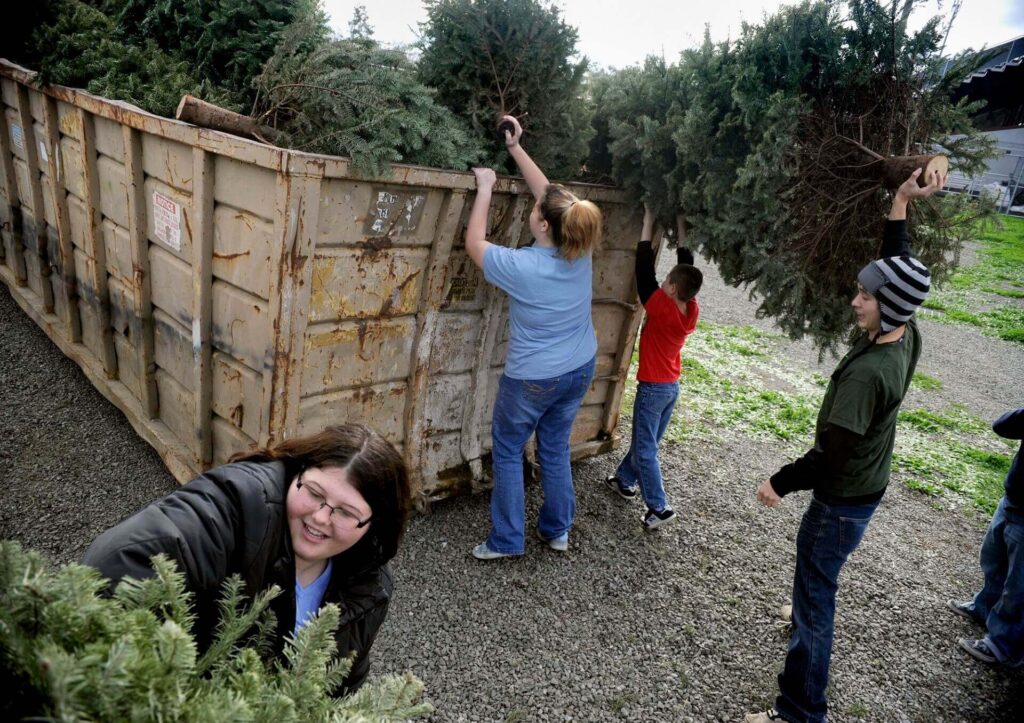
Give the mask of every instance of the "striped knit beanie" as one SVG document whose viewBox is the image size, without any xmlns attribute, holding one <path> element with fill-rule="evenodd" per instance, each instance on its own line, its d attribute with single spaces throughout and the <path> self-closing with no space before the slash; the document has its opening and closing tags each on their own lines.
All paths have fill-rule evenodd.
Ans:
<svg viewBox="0 0 1024 723">
<path fill-rule="evenodd" d="M 886 333 L 907 322 L 916 310 L 926 299 L 930 286 L 930 272 L 919 260 L 909 255 L 903 255 L 874 260 L 866 265 L 858 274 L 858 280 L 863 287 L 876 298 L 879 304 L 881 333 Z"/>
</svg>

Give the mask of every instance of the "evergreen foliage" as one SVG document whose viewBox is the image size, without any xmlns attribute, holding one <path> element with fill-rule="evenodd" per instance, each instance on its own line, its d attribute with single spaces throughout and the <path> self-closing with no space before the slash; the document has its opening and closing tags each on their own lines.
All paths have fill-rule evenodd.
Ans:
<svg viewBox="0 0 1024 723">
<path fill-rule="evenodd" d="M 40 69 L 42 81 L 82 87 L 100 95 L 129 102 L 160 115 L 171 116 L 182 95 L 189 93 L 235 110 L 248 110 L 254 96 L 252 81 L 276 47 L 282 30 L 310 0 L 158 0 L 46 0 L 33 12 L 34 32 L 26 34 L 12 55 L 18 61 Z"/>
<path fill-rule="evenodd" d="M 153 113 L 173 116 L 175 108 L 182 95 L 189 93 L 224 103 L 226 99 L 222 93 L 203 89 L 200 79 L 188 61 L 164 51 L 153 40 L 142 40 L 137 43 L 128 42 L 119 34 L 117 24 L 100 10 L 81 0 L 59 0 L 48 6 L 49 17 L 38 25 L 31 35 L 31 47 L 16 58 L 22 62 L 40 67 L 40 83 L 52 83 L 84 88 L 97 95 L 129 102 Z"/>
<path fill-rule="evenodd" d="M 131 44 L 142 44 L 152 40 L 164 52 L 188 61 L 203 84 L 221 89 L 229 99 L 227 104 L 247 111 L 254 97 L 253 80 L 273 53 L 284 29 L 294 19 L 296 11 L 306 3 L 292 0 L 127 0 L 102 0 L 108 12 L 115 21 L 121 35 Z"/>
<path fill-rule="evenodd" d="M 485 162 L 514 171 L 496 128 L 499 117 L 508 113 L 519 118 L 527 134 L 530 154 L 551 178 L 576 178 L 581 172 L 592 133 L 582 92 L 587 59 L 576 60 L 577 31 L 564 22 L 557 7 L 534 0 L 427 0 L 427 21 L 421 25 L 419 75 L 422 82 L 437 89 L 439 102 L 469 122 L 481 145 L 490 152 Z"/>
<path fill-rule="evenodd" d="M 338 607 L 329 604 L 286 645 L 287 662 L 264 660 L 265 636 L 274 624 L 267 604 L 281 592 L 276 586 L 247 603 L 237 576 L 226 584 L 222 604 L 223 618 L 214 644 L 201 657 L 190 633 L 193 617 L 183 575 L 164 556 L 153 557 L 155 576 L 143 581 L 123 580 L 110 597 L 103 594 L 108 584 L 96 570 L 77 564 L 50 571 L 37 553 L 23 550 L 17 543 L 3 541 L 0 546 L 0 660 L 8 682 L 0 709 L 4 719 L 123 720 L 228 721 L 400 721 L 427 715 L 431 706 L 416 703 L 423 686 L 411 674 L 385 677 L 346 697 L 331 697 L 350 668 L 350 660 L 334 660 Z"/>
<path fill-rule="evenodd" d="M 401 51 L 382 48 L 366 34 L 370 30 L 364 15 L 353 19 L 351 39 L 331 39 L 322 13 L 317 9 L 294 22 L 285 32 L 280 45 L 257 79 L 259 94 L 253 115 L 283 135 L 285 145 L 304 151 L 351 156 L 357 170 L 367 173 L 381 173 L 391 161 L 465 170 L 481 158 L 480 146 L 457 117 L 435 100 L 433 91 L 418 80 L 415 67 Z"/>
<path fill-rule="evenodd" d="M 914 34 L 906 29 L 915 0 L 852 0 L 843 18 L 836 3 L 808 1 L 785 9 L 756 26 L 745 25 L 737 42 L 714 45 L 707 34 L 701 48 L 684 52 L 674 67 L 649 59 L 644 68 L 627 70 L 602 84 L 605 106 L 594 119 L 607 138 L 592 144 L 594 167 L 607 162 L 600 145 L 606 143 L 613 179 L 653 206 L 664 224 L 677 212 L 685 213 L 690 240 L 719 265 L 724 278 L 733 285 L 748 284 L 761 301 L 758 313 L 773 318 L 794 339 L 808 334 L 822 350 L 835 347 L 852 325 L 848 307 L 857 269 L 876 255 L 889 199 L 875 176 L 867 177 L 863 168 L 876 158 L 927 153 L 937 146 L 950 157 L 952 168 L 970 173 L 981 167 L 990 146 L 970 124 L 971 105 L 951 103 L 949 91 L 970 69 L 966 62 L 957 63 L 943 78 L 938 71 L 941 60 L 937 18 Z M 958 194 L 916 203 L 909 217 L 915 252 L 932 270 L 934 282 L 943 281 L 975 219 L 989 213 L 991 207 Z"/>
</svg>

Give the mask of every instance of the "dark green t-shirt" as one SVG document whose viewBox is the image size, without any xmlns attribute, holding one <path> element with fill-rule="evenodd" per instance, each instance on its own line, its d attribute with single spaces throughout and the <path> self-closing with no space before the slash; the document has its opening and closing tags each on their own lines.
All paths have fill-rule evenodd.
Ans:
<svg viewBox="0 0 1024 723">
<path fill-rule="evenodd" d="M 916 320 L 912 318 L 901 341 L 882 345 L 872 344 L 865 334 L 850 350 L 837 367 L 827 388 L 817 420 L 815 445 L 820 451 L 822 434 L 827 424 L 841 426 L 859 435 L 849 460 L 835 477 L 817 488 L 836 497 L 855 497 L 880 492 L 888 484 L 898 411 L 908 388 L 921 352 L 921 339 Z"/>
</svg>

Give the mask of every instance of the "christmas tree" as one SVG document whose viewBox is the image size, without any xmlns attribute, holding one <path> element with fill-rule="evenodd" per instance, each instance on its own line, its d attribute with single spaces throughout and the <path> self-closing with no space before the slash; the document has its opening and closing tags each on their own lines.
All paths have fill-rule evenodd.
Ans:
<svg viewBox="0 0 1024 723">
<path fill-rule="evenodd" d="M 5 721 L 40 717 L 57 720 L 261 721 L 280 723 L 287 721 L 396 721 L 425 716 L 432 708 L 417 701 L 423 686 L 412 674 L 384 677 L 345 697 L 332 697 L 352 665 L 348 659 L 335 659 L 334 634 L 340 616 L 336 605 L 327 605 L 286 644 L 285 660 L 267 660 L 268 634 L 275 626 L 267 604 L 282 591 L 275 587 L 247 601 L 237 575 L 225 583 L 216 638 L 205 652 L 200 653 L 191 634 L 193 618 L 183 576 L 168 559 L 158 554 L 152 561 L 155 576 L 145 580 L 122 580 L 110 596 L 103 594 L 109 584 L 96 570 L 75 563 L 52 571 L 35 551 L 24 551 L 16 542 L 0 541 L 0 662 L 7 682 L 0 712 Z"/>
</svg>

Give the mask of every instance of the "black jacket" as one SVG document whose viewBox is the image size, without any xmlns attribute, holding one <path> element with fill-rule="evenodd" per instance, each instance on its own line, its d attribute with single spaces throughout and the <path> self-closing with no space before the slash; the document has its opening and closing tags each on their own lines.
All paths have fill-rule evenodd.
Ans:
<svg viewBox="0 0 1024 723">
<path fill-rule="evenodd" d="M 1024 462 L 1022 462 L 1021 448 L 1024 448 L 1024 441 L 1012 460 L 1011 467 L 1005 479 L 1005 493 L 1009 507 L 1019 513 L 1024 515 Z M 1005 438 L 1017 440 L 1024 440 L 1024 408 L 1019 408 L 1004 414 L 994 422 L 993 429 L 997 434 Z"/>
<path fill-rule="evenodd" d="M 151 578 L 150 557 L 161 552 L 174 560 L 185 575 L 189 591 L 193 593 L 196 618 L 193 632 L 201 652 L 211 644 L 219 617 L 218 602 L 223 581 L 231 574 L 240 574 L 250 597 L 276 583 L 284 592 L 270 604 L 278 620 L 273 652 L 280 654 L 295 622 L 295 562 L 287 523 L 285 497 L 289 482 L 281 463 L 240 462 L 213 468 L 99 536 L 84 554 L 83 563 L 94 567 L 115 583 L 124 577 Z M 355 548 L 334 558 L 332 577 L 324 596 L 324 603 L 337 603 L 342 612 L 336 638 L 339 655 L 357 654 L 344 688 L 350 692 L 362 684 L 369 667 L 369 649 L 385 617 L 394 584 L 388 565 L 359 564 L 349 555 Z"/>
</svg>

